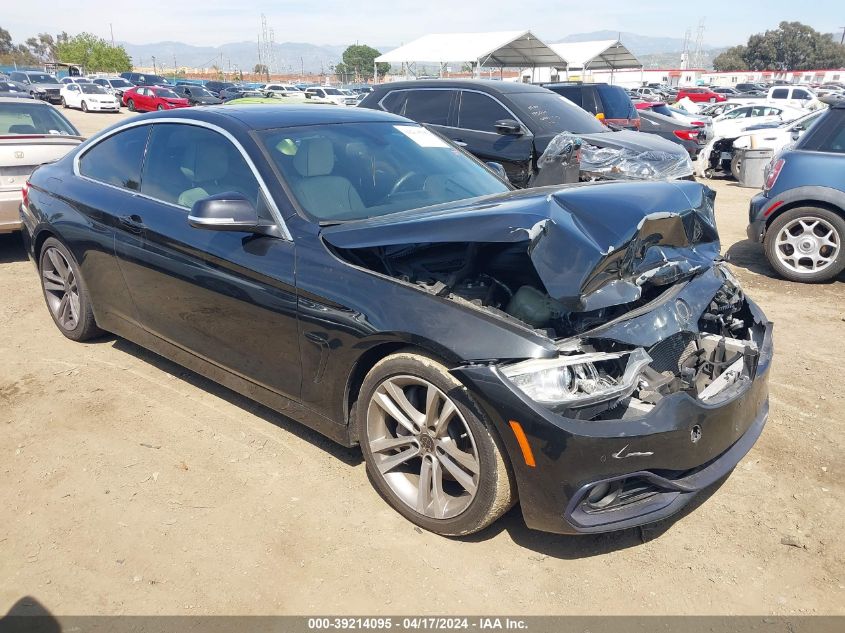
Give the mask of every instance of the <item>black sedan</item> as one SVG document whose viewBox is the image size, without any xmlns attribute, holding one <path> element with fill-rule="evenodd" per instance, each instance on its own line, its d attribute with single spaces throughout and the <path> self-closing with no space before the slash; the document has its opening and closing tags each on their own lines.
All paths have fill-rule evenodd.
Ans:
<svg viewBox="0 0 845 633">
<path fill-rule="evenodd" d="M 381 83 L 360 102 L 359 107 L 378 109 L 407 117 L 427 126 L 466 149 L 481 160 L 501 163 L 511 183 L 518 187 L 568 182 L 567 178 L 553 179 L 548 174 L 567 176 L 570 172 L 564 168 L 571 160 L 571 147 L 580 146 L 580 180 L 624 179 L 649 180 L 690 178 L 694 170 L 689 155 L 677 145 L 667 140 L 629 130 L 614 130 L 571 101 L 541 86 L 512 82 L 477 80 L 437 80 Z"/>
<path fill-rule="evenodd" d="M 254 106 L 170 111 L 135 117 L 92 138 L 65 158 L 37 169 L 23 192 L 24 241 L 37 266 L 49 312 L 62 334 L 80 342 L 109 330 L 306 424 L 345 446 L 360 445 L 373 482 L 393 508 L 418 525 L 444 535 L 468 534 L 488 526 L 518 500 L 529 527 L 560 533 L 603 532 L 670 516 L 731 471 L 759 437 L 768 415 L 767 377 L 772 353 L 771 325 L 720 261 L 711 190 L 693 182 L 615 183 L 514 191 L 493 170 L 426 129 L 395 115 L 359 108 Z"/>
<path fill-rule="evenodd" d="M 179 96 L 188 99 L 191 106 L 202 105 L 214 105 L 221 104 L 222 100 L 203 87 L 198 85 L 178 84 L 172 90 Z"/>
</svg>

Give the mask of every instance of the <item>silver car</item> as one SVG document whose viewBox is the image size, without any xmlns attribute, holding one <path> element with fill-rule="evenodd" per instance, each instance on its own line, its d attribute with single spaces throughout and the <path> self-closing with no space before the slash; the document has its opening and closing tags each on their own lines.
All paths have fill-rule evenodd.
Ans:
<svg viewBox="0 0 845 633">
<path fill-rule="evenodd" d="M 0 96 L 0 234 L 20 230 L 19 208 L 22 200 L 22 191 L 32 171 L 39 165 L 57 160 L 84 140 L 77 129 L 53 107 L 41 101 Z"/>
</svg>

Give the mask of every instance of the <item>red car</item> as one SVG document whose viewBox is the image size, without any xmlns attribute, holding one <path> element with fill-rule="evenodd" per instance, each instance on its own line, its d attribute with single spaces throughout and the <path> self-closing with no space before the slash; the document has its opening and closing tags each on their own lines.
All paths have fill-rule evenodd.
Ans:
<svg viewBox="0 0 845 633">
<path fill-rule="evenodd" d="M 726 101 L 727 99 L 725 95 L 715 92 L 708 88 L 687 88 L 679 90 L 677 97 L 677 100 L 682 100 L 685 96 L 694 102 L 708 102 L 713 103 Z"/>
<path fill-rule="evenodd" d="M 123 104 L 131 111 L 145 111 L 162 110 L 186 107 L 190 106 L 188 99 L 180 97 L 170 89 L 162 87 L 137 86 L 124 92 L 122 98 Z"/>
</svg>

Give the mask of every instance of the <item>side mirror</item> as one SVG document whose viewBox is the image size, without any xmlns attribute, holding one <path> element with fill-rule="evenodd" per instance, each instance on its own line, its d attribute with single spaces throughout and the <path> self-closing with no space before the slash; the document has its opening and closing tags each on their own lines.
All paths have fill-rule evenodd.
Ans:
<svg viewBox="0 0 845 633">
<path fill-rule="evenodd" d="M 275 226 L 275 224 L 262 223 L 253 204 L 240 193 L 236 192 L 225 192 L 200 199 L 194 203 L 188 216 L 189 225 L 196 228 L 219 231 L 227 231 L 261 233 L 268 233 L 268 229 Z"/>
<path fill-rule="evenodd" d="M 484 163 L 503 180 L 509 182 L 508 177 L 503 165 L 501 163 L 492 161 Z"/>
<path fill-rule="evenodd" d="M 510 119 L 503 119 L 495 122 L 494 126 L 498 134 L 505 135 L 522 135 L 522 130 L 521 125 L 516 120 Z"/>
</svg>

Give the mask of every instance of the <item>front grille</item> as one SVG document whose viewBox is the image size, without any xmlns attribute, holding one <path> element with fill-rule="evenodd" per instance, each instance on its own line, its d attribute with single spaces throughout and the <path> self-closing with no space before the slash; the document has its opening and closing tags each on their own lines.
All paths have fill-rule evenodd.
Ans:
<svg viewBox="0 0 845 633">
<path fill-rule="evenodd" d="M 682 364 L 695 350 L 695 335 L 690 332 L 678 332 L 647 350 L 653 361 L 650 366 L 660 373 L 669 372 L 675 375 L 679 372 Z"/>
</svg>

